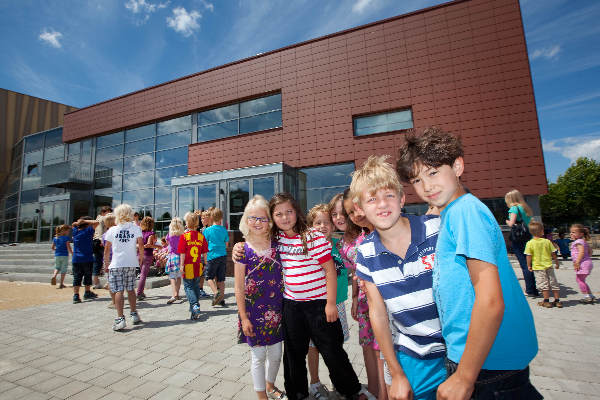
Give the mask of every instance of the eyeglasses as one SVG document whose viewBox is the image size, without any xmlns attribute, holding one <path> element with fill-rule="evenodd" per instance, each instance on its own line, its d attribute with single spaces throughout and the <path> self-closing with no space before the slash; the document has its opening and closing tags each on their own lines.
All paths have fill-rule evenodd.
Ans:
<svg viewBox="0 0 600 400">
<path fill-rule="evenodd" d="M 257 222 L 264 223 L 268 222 L 268 218 L 264 217 L 262 217 L 248 216 L 248 221 L 251 222 L 255 223 Z"/>
</svg>

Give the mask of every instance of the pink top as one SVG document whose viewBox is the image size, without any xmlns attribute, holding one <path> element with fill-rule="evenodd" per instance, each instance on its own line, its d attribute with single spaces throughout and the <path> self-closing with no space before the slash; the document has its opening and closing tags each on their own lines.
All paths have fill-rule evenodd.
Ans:
<svg viewBox="0 0 600 400">
<path fill-rule="evenodd" d="M 356 269 L 356 263 L 357 251 L 358 247 L 362 242 L 366 236 L 363 230 L 360 235 L 350 243 L 346 243 L 343 239 L 338 242 L 338 249 L 341 256 L 344 262 L 345 267 L 355 273 Z M 366 295 L 359 286 L 358 297 L 361 298 L 366 296 Z M 340 247 L 339 244 L 343 244 Z"/>
<path fill-rule="evenodd" d="M 578 244 L 583 246 L 584 254 L 583 258 L 581 260 L 580 265 L 580 269 L 575 273 L 580 274 L 590 274 L 593 267 L 591 256 L 591 252 L 588 243 L 584 239 L 580 238 L 571 243 L 571 255 L 573 260 L 577 259 L 579 255 L 579 249 Z"/>
<path fill-rule="evenodd" d="M 168 234 L 166 238 L 168 245 L 169 250 L 169 254 L 177 254 L 177 250 L 179 241 L 180 235 L 172 236 Z"/>
</svg>

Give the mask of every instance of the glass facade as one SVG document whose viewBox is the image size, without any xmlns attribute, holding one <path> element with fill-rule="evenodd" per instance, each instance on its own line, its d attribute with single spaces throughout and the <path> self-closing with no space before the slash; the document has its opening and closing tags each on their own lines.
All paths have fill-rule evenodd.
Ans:
<svg viewBox="0 0 600 400">
<path fill-rule="evenodd" d="M 361 136 L 394 131 L 409 129 L 413 128 L 412 112 L 409 108 L 405 110 L 401 110 L 373 115 L 356 117 L 353 118 L 354 134 L 356 136 Z"/>
<path fill-rule="evenodd" d="M 345 188 L 349 187 L 351 180 L 351 174 L 354 170 L 354 163 L 345 163 L 343 164 L 337 164 L 300 169 L 298 172 L 298 199 L 300 207 L 306 212 L 315 205 L 321 203 L 327 203 L 335 194 L 343 192 Z"/>
</svg>

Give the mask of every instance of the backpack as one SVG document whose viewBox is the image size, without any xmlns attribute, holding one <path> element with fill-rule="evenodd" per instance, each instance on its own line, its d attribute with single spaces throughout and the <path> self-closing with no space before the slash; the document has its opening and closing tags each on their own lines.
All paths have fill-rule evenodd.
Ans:
<svg viewBox="0 0 600 400">
<path fill-rule="evenodd" d="M 517 216 L 521 218 L 520 223 L 518 220 L 512 225 L 510 234 L 509 239 L 514 244 L 524 244 L 532 238 L 528 228 L 524 221 L 523 217 L 521 215 L 521 209 L 517 205 Z"/>
</svg>

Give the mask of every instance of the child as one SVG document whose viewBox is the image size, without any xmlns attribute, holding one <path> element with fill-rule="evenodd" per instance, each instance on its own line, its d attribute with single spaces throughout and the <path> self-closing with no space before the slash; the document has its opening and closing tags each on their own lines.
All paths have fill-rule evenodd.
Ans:
<svg viewBox="0 0 600 400">
<path fill-rule="evenodd" d="M 277 254 L 277 246 L 271 239 L 270 230 L 272 226 L 267 202 L 262 196 L 256 195 L 247 204 L 241 219 L 239 228 L 245 238 L 244 255 L 234 266 L 235 286 L 235 294 L 240 320 L 238 328 L 241 332 L 239 341 L 248 343 L 251 348 L 251 371 L 255 390 L 259 399 L 282 399 L 286 397 L 274 384 L 281 360 L 283 333 L 281 327 L 283 300 L 283 286 L 282 267 Z M 267 361 L 265 377 L 265 360 Z"/>
<path fill-rule="evenodd" d="M 169 277 L 172 290 L 172 297 L 167 302 L 167 304 L 171 304 L 177 300 L 179 300 L 179 289 L 180 291 L 182 273 L 179 267 L 179 256 L 177 251 L 180 237 L 184 232 L 184 227 L 183 222 L 179 217 L 174 217 L 169 226 L 169 232 L 166 237 L 166 241 L 168 244 L 168 254 L 165 268 L 165 272 Z"/>
<path fill-rule="evenodd" d="M 70 245 L 71 241 L 69 234 L 70 229 L 68 225 L 59 225 L 55 231 L 55 236 L 53 239 L 52 249 L 55 253 L 55 267 L 53 275 L 51 279 L 51 285 L 56 285 L 56 277 L 59 272 L 61 276 L 60 284 L 58 288 L 59 289 L 65 288 L 64 281 L 67 272 L 68 264 L 68 256 L 73 253 Z"/>
<path fill-rule="evenodd" d="M 570 228 L 570 238 L 574 241 L 571 245 L 571 251 L 574 268 L 576 272 L 576 280 L 584 296 L 584 298 L 579 301 L 584 304 L 593 304 L 595 300 L 591 290 L 585 281 L 593 267 L 590 248 L 586 240 L 590 239 L 589 231 L 582 224 L 573 224 Z"/>
<path fill-rule="evenodd" d="M 104 252 L 106 244 L 106 234 L 110 228 L 116 225 L 116 220 L 115 216 L 112 212 L 107 214 L 103 217 L 103 221 L 105 230 L 101 238 L 101 244 Z M 110 290 L 110 286 L 107 281 L 105 289 L 108 289 L 111 297 L 111 302 L 108 306 L 108 308 L 115 308 L 115 294 Z M 112 257 L 112 249 L 109 254 L 110 258 L 108 263 L 104 263 L 104 256 L 103 258 L 104 268 L 104 272 L 108 275 L 109 270 L 108 269 L 108 265 Z"/>
<path fill-rule="evenodd" d="M 98 221 L 93 220 L 87 215 L 72 223 L 73 252 L 72 257 L 73 283 L 73 288 L 74 292 L 73 299 L 73 304 L 81 303 L 79 291 L 82 281 L 85 287 L 84 299 L 92 299 L 97 298 L 97 294 L 91 291 L 90 287 L 92 283 L 93 255 L 93 237 Z"/>
<path fill-rule="evenodd" d="M 440 219 L 436 216 L 410 216 L 401 214 L 405 197 L 396 172 L 384 157 L 371 156 L 360 169 L 354 172 L 351 184 L 351 196 L 375 228 L 375 232 L 367 236 L 358 249 L 356 265 L 358 277 L 364 280 L 368 299 L 370 319 L 377 341 L 384 356 L 391 380 L 386 379 L 390 396 L 404 398 L 412 392 L 414 399 L 435 399 L 437 387 L 447 378 L 444 364 L 445 348 L 442 336 L 440 323 L 432 292 L 432 269 Z"/>
<path fill-rule="evenodd" d="M 554 272 L 552 268 L 552 261 L 554 260 L 557 269 L 559 269 L 559 262 L 556 253 L 556 249 L 550 240 L 543 237 L 544 233 L 543 225 L 535 221 L 531 221 L 528 226 L 533 238 L 527 242 L 524 252 L 527 258 L 528 269 L 534 273 L 537 287 L 542 290 L 544 300 L 537 305 L 549 308 L 555 307 L 559 308 L 563 307 L 559 297 L 559 286 Z M 549 303 L 549 293 L 551 289 L 554 295 L 554 303 Z"/>
<path fill-rule="evenodd" d="M 570 238 L 565 238 L 565 232 L 561 230 L 558 234 L 559 238 L 555 240 L 555 242 L 559 249 L 561 256 L 563 260 L 567 260 L 571 255 L 570 248 L 572 241 Z"/>
<path fill-rule="evenodd" d="M 179 240 L 177 251 L 180 256 L 180 269 L 183 275 L 184 288 L 189 304 L 192 320 L 196 320 L 200 317 L 199 292 L 199 279 L 202 274 L 204 267 L 201 261 L 202 255 L 208 252 L 208 247 L 207 242 L 203 235 L 196 230 L 199 224 L 199 219 L 197 215 L 191 212 L 187 212 L 184 216 L 185 223 L 187 228 Z"/>
<path fill-rule="evenodd" d="M 136 275 L 136 266 L 143 263 L 143 242 L 141 229 L 135 224 L 132 207 L 127 204 L 122 204 L 114 209 L 116 226 L 111 227 L 106 233 L 105 239 L 104 262 L 109 272 L 109 283 L 110 291 L 115 294 L 115 305 L 118 313 L 113 325 L 113 331 L 121 331 L 127 326 L 123 312 L 124 304 L 124 292 L 127 291 L 131 317 L 133 326 L 142 322 L 137 312 L 136 305 L 135 283 Z"/>
<path fill-rule="evenodd" d="M 197 210 L 194 212 L 200 217 L 201 223 L 199 226 L 198 231 L 203 233 L 206 227 L 212 225 L 212 220 L 211 222 L 210 215 L 213 208 L 214 207 L 210 207 L 209 209 L 201 211 Z M 206 270 L 204 270 L 201 276 L 199 281 L 200 293 L 200 298 L 207 298 L 211 297 L 203 288 L 205 280 Z"/>
<path fill-rule="evenodd" d="M 142 300 L 146 297 L 144 291 L 146 279 L 153 261 L 153 252 L 155 248 L 160 248 L 160 245 L 156 245 L 156 238 L 154 230 L 153 232 L 154 224 L 153 217 L 147 216 L 142 219 L 140 226 L 142 231 L 144 255 L 137 291 L 137 300 Z"/>
<path fill-rule="evenodd" d="M 447 370 L 449 378 L 438 387 L 437 399 L 492 399 L 502 397 L 536 399 L 543 398 L 530 383 L 528 365 L 535 356 L 538 349 L 535 328 L 532 315 L 510 263 L 500 228 L 488 207 L 471 194 L 466 193 L 460 182 L 464 167 L 462 143 L 453 135 L 434 129 L 426 129 L 421 136 L 407 135 L 405 144 L 399 150 L 397 167 L 401 179 L 412 184 L 418 196 L 424 201 L 437 207 L 441 213 L 441 224 L 437 243 L 433 273 L 433 292 L 447 349 Z"/>
<path fill-rule="evenodd" d="M 327 204 L 317 204 L 307 213 L 307 221 L 308 225 L 320 232 L 332 243 L 332 250 L 331 254 L 336 268 L 337 280 L 336 305 L 344 336 L 344 343 L 349 339 L 349 330 L 346 313 L 345 305 L 348 295 L 348 275 L 342 259 L 336 246 L 339 239 L 331 237 L 334 228 L 330 214 L 330 206 Z M 307 363 L 310 377 L 310 385 L 309 392 L 316 400 L 328 398 L 329 392 L 326 386 L 320 382 L 319 373 L 319 353 L 312 340 L 309 344 Z"/>
<path fill-rule="evenodd" d="M 217 208 L 213 208 L 210 213 L 210 220 L 213 224 L 204 228 L 203 234 L 208 242 L 208 249 L 205 276 L 214 294 L 212 305 L 225 305 L 224 300 L 226 261 L 226 247 L 229 237 L 227 230 L 222 225 L 223 212 Z"/>
</svg>

